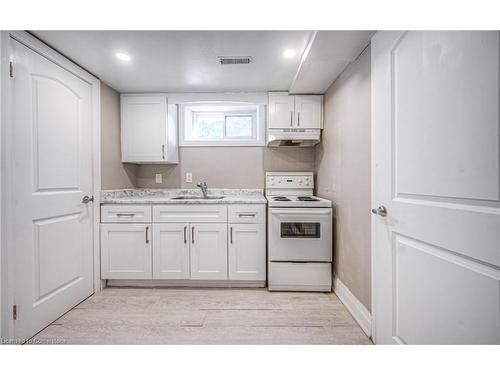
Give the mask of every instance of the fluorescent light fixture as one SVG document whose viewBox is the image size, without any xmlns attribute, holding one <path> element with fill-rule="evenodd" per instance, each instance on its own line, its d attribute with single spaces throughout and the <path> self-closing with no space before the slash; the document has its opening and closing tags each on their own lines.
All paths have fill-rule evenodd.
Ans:
<svg viewBox="0 0 500 375">
<path fill-rule="evenodd" d="M 130 62 L 131 59 L 129 55 L 126 54 L 121 52 L 117 52 L 115 55 L 118 60 L 125 62 Z"/>
<path fill-rule="evenodd" d="M 295 57 L 296 53 L 296 50 L 294 49 L 287 49 L 283 52 L 283 56 L 286 58 L 290 59 L 294 57 Z"/>
</svg>

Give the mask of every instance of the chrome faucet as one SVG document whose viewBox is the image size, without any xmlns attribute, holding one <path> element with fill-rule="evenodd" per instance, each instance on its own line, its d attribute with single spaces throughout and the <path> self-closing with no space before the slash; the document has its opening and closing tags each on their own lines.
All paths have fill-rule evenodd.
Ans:
<svg viewBox="0 0 500 375">
<path fill-rule="evenodd" d="M 202 192 L 204 198 L 206 199 L 208 195 L 207 193 L 208 187 L 206 182 L 198 182 L 196 186 L 200 188 Z"/>
</svg>

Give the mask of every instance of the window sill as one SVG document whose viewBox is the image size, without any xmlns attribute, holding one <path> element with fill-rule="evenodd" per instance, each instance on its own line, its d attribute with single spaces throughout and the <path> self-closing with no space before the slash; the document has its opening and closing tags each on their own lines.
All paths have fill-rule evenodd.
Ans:
<svg viewBox="0 0 500 375">
<path fill-rule="evenodd" d="M 188 141 L 184 140 L 179 142 L 179 147 L 257 147 L 261 147 L 265 146 L 265 141 L 261 140 L 237 141 L 228 140 L 222 141 Z"/>
</svg>

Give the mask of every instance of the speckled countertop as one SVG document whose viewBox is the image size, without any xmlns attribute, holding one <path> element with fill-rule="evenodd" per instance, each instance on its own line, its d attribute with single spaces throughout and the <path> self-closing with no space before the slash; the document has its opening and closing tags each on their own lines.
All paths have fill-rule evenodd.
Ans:
<svg viewBox="0 0 500 375">
<path fill-rule="evenodd" d="M 208 196 L 221 196 L 221 199 L 203 199 L 200 189 L 121 189 L 119 190 L 105 190 L 101 191 L 101 204 L 266 204 L 267 202 L 262 189 L 208 189 Z M 177 197 L 199 197 L 199 199 L 172 199 Z"/>
</svg>

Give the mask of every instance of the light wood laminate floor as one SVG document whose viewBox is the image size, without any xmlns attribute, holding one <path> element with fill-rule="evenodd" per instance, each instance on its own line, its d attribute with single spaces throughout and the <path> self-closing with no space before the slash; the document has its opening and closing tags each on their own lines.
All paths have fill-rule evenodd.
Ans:
<svg viewBox="0 0 500 375">
<path fill-rule="evenodd" d="M 35 336 L 31 342 L 36 343 L 97 344 L 372 344 L 334 293 L 313 293 L 269 292 L 265 289 L 218 289 L 160 288 L 156 289 L 136 288 L 108 288 L 84 301 Z"/>
</svg>

